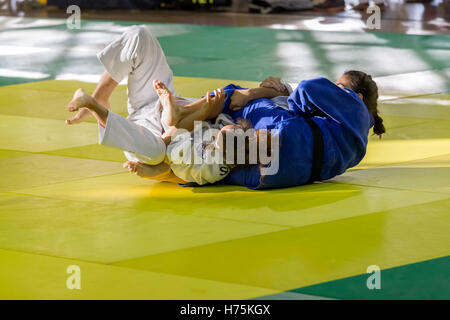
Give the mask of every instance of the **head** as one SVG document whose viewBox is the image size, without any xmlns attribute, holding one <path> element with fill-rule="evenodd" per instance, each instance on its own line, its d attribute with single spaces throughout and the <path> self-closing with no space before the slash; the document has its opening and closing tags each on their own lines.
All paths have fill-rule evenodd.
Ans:
<svg viewBox="0 0 450 320">
<path fill-rule="evenodd" d="M 383 120 L 379 114 L 377 102 L 378 98 L 378 88 L 371 76 L 361 71 L 351 70 L 345 72 L 335 83 L 342 88 L 347 88 L 353 90 L 362 99 L 368 110 L 374 118 L 374 125 L 373 130 L 376 135 L 380 136 L 386 131 L 383 124 Z"/>
<path fill-rule="evenodd" d="M 216 149 L 221 150 L 223 155 L 223 159 L 227 159 L 226 155 L 227 153 L 227 141 L 233 141 L 233 149 L 234 157 L 232 166 L 247 167 L 256 164 L 260 164 L 259 154 L 260 142 L 268 144 L 267 145 L 266 153 L 269 158 L 271 155 L 271 138 L 270 133 L 264 134 L 260 134 L 260 130 L 253 130 L 251 123 L 247 120 L 240 118 L 235 125 L 228 125 L 223 127 L 218 134 L 216 140 Z M 240 156 L 244 158 L 239 160 Z"/>
</svg>

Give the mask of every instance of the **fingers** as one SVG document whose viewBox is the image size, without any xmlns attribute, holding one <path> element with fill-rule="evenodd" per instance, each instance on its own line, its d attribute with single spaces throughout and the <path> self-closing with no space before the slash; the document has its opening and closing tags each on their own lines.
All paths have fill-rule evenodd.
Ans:
<svg viewBox="0 0 450 320">
<path fill-rule="evenodd" d="M 284 91 L 284 86 L 279 79 L 275 79 L 268 81 L 262 86 L 272 88 L 278 91 Z"/>
<path fill-rule="evenodd" d="M 221 88 L 219 88 L 211 92 L 208 91 L 205 96 L 206 96 L 206 101 L 208 104 L 217 103 L 223 102 L 226 98 L 226 96 L 225 91 Z"/>
<path fill-rule="evenodd" d="M 218 88 L 215 92 L 215 97 L 214 102 L 215 108 L 223 108 L 224 106 L 225 101 L 227 97 L 226 93 L 225 92 L 222 88 Z"/>
<path fill-rule="evenodd" d="M 267 77 L 260 85 L 260 87 L 272 88 L 276 90 L 281 92 L 285 90 L 285 87 L 281 81 L 282 80 L 278 77 Z"/>
<path fill-rule="evenodd" d="M 226 96 L 225 91 L 221 88 L 217 88 L 219 89 L 214 90 L 214 94 L 213 101 L 218 102 L 218 103 L 223 102 L 226 98 Z"/>
<path fill-rule="evenodd" d="M 260 85 L 262 87 L 267 87 L 269 84 L 274 78 L 270 76 L 270 77 L 267 78 L 262 81 Z"/>
<path fill-rule="evenodd" d="M 224 88 L 220 88 L 219 91 L 220 96 L 219 101 L 224 102 L 226 99 L 226 94 L 224 90 L 222 89 Z"/>
</svg>

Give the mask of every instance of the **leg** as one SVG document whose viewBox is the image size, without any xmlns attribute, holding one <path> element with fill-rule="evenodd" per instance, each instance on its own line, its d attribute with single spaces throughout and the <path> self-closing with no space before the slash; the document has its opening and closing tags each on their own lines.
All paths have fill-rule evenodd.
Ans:
<svg viewBox="0 0 450 320">
<path fill-rule="evenodd" d="M 87 108 L 96 117 L 99 124 L 99 137 L 100 143 L 126 151 L 127 158 L 152 165 L 161 163 L 165 157 L 166 145 L 164 141 L 160 136 L 158 132 L 149 130 L 145 127 L 141 126 L 110 111 L 81 89 L 79 89 L 75 94 L 74 98 L 68 106 L 69 111 L 76 111 L 82 108 Z"/>
<path fill-rule="evenodd" d="M 131 26 L 123 34 L 104 49 L 98 54 L 98 58 L 105 68 L 116 82 L 120 83 L 124 78 L 128 77 L 128 110 L 130 115 L 142 108 L 148 108 L 153 110 L 158 99 L 157 93 L 153 90 L 153 80 L 158 79 L 165 82 L 169 90 L 173 91 L 173 74 L 167 63 L 166 58 L 159 43 L 146 26 Z"/>
<path fill-rule="evenodd" d="M 155 165 L 163 162 L 166 154 L 166 145 L 164 141 L 157 130 L 151 128 L 151 126 L 139 125 L 143 121 L 133 121 L 122 117 L 109 110 L 108 110 L 105 128 L 99 125 L 99 143 L 105 145 L 123 150 L 128 160 L 135 161 L 151 165 Z"/>
<path fill-rule="evenodd" d="M 121 36 L 110 44 L 98 54 L 98 58 L 105 68 L 105 71 L 92 96 L 101 104 L 109 109 L 109 98 L 113 91 L 124 78 L 128 76 L 128 91 L 129 113 L 131 114 L 143 107 L 154 107 L 158 97 L 152 88 L 152 81 L 157 78 L 164 81 L 173 92 L 173 73 L 168 65 L 164 54 L 157 40 L 145 26 L 132 26 L 125 31 Z M 66 120 L 66 124 L 75 124 L 84 121 L 90 114 L 89 110 L 85 109 L 81 109 L 75 116 L 70 119 Z"/>
<path fill-rule="evenodd" d="M 158 96 L 153 89 L 153 80 L 158 79 L 163 80 L 169 89 L 173 92 L 173 73 L 168 65 L 163 51 L 157 40 L 145 26 L 133 26 L 128 28 L 121 36 L 110 44 L 97 55 L 100 61 L 110 76 L 116 83 L 120 83 L 124 78 L 128 78 L 128 86 L 127 90 L 128 98 L 128 111 L 129 115 L 128 119 L 138 125 L 132 128 L 124 122 L 115 121 L 122 124 L 134 132 L 134 135 L 140 139 L 149 132 L 153 133 L 157 137 L 153 141 L 158 140 L 164 129 L 159 118 L 155 116 L 155 110 Z M 126 157 L 130 160 L 136 159 L 133 153 L 142 154 L 141 149 L 137 144 L 130 141 L 131 145 L 127 146 L 122 143 L 115 143 L 106 139 L 104 143 L 110 143 L 114 145 L 122 146 L 121 149 L 131 151 L 125 153 Z M 148 131 L 142 131 L 143 126 Z M 162 141 L 162 147 L 166 148 Z M 152 157 L 151 161 L 155 161 Z"/>
<path fill-rule="evenodd" d="M 179 105 L 173 97 L 171 92 L 161 81 L 154 81 L 154 88 L 158 95 L 163 106 L 163 121 L 165 121 L 167 125 L 174 126 L 191 131 L 194 126 L 194 121 L 201 121 L 217 117 L 223 109 L 226 96 L 225 92 L 222 89 L 214 90 L 215 96 L 211 97 L 209 91 L 205 97 L 187 105 Z"/>
</svg>

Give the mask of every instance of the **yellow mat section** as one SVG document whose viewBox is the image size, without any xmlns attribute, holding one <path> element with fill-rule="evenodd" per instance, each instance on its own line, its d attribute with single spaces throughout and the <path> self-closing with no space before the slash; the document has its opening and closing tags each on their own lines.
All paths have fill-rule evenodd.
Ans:
<svg viewBox="0 0 450 320">
<path fill-rule="evenodd" d="M 104 298 L 141 299 L 247 299 L 363 273 L 372 264 L 387 268 L 444 256 L 450 254 L 450 190 L 448 182 L 450 177 L 450 96 L 442 94 L 402 98 L 381 102 L 381 108 L 388 132 L 382 140 L 371 136 L 366 158 L 359 165 L 343 175 L 325 183 L 279 190 L 253 191 L 242 187 L 222 186 L 188 188 L 136 178 L 120 166 L 125 159 L 121 151 L 97 145 L 97 127 L 92 119 L 80 125 L 66 126 L 63 121 L 70 116 L 65 106 L 78 86 L 92 92 L 95 84 L 72 81 L 47 81 L 0 87 L 0 281 L 0 298 L 21 299 L 45 298 L 80 299 Z M 248 87 L 259 83 L 216 79 L 175 77 L 175 90 L 184 96 L 199 97 L 207 91 L 233 83 Z M 79 265 L 82 273 L 82 290 L 66 289 L 66 268 L 70 265 Z M 126 116 L 126 87 L 120 86 L 111 99 L 113 110 Z"/>
<path fill-rule="evenodd" d="M 194 278 L 158 273 L 91 263 L 86 262 L 4 250 L 0 250 L 0 261 L 5 262 L 0 265 L 0 281 L 1 285 L 0 299 L 117 299 L 247 299 L 254 296 L 262 296 L 272 294 L 277 291 L 248 286 L 231 284 Z M 81 285 L 80 290 L 67 288 L 67 279 L 70 275 L 66 272 L 69 266 L 79 266 Z"/>
</svg>

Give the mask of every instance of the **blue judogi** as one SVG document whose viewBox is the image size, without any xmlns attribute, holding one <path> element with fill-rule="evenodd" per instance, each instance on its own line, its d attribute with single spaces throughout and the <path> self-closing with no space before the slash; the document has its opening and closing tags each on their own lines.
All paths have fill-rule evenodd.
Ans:
<svg viewBox="0 0 450 320">
<path fill-rule="evenodd" d="M 279 106 L 269 99 L 258 99 L 250 102 L 242 110 L 234 111 L 229 110 L 230 98 L 235 89 L 242 89 L 232 84 L 224 88 L 227 95 L 224 111 L 235 119 L 242 118 L 249 120 L 255 129 L 277 129 L 280 136 L 279 167 L 278 173 L 271 175 L 261 176 L 260 167 L 256 165 L 248 168 L 235 168 L 221 183 L 245 186 L 252 189 L 287 187 L 307 184 L 311 175 L 314 145 L 312 131 L 304 118 L 310 118 L 318 125 L 322 134 L 324 147 L 322 167 L 319 180 L 331 179 L 359 163 L 365 155 L 369 131 L 373 124 L 373 119 L 364 103 L 355 92 L 349 89 L 343 89 L 324 78 L 302 81 L 288 99 L 289 111 Z"/>
</svg>

